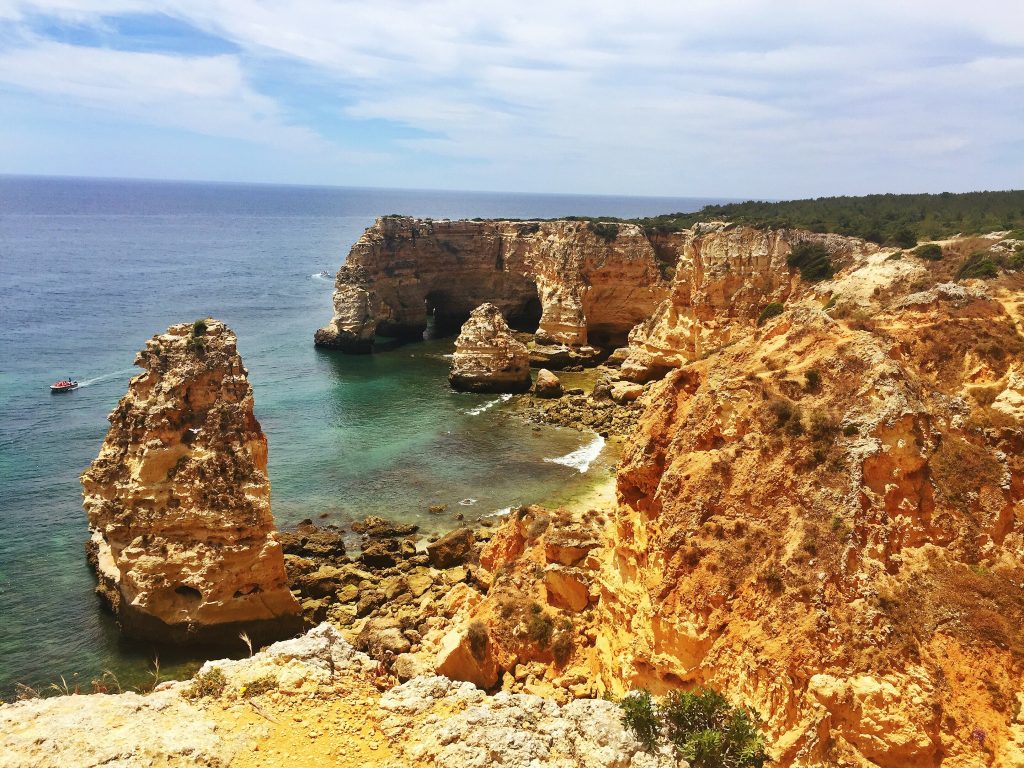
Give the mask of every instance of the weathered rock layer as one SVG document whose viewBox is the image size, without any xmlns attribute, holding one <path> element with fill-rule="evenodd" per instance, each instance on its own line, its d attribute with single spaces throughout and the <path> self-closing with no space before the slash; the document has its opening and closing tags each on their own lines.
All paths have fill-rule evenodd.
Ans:
<svg viewBox="0 0 1024 768">
<path fill-rule="evenodd" d="M 241 630 L 257 641 L 289 634 L 301 629 L 298 604 L 287 588 L 283 558 L 270 511 L 266 439 L 253 413 L 253 393 L 232 332 L 220 322 L 211 320 L 173 326 L 150 340 L 134 361 L 145 371 L 131 380 L 129 390 L 109 417 L 111 425 L 98 457 L 82 476 L 84 504 L 92 534 L 90 553 L 100 579 L 98 591 L 108 601 L 126 635 L 172 642 L 237 642 Z"/>
<path fill-rule="evenodd" d="M 368 352 L 376 335 L 419 338 L 430 323 L 442 333 L 457 331 L 473 309 L 484 302 L 493 302 L 515 328 L 537 333 L 538 341 L 575 347 L 621 345 L 632 327 L 649 316 L 667 292 L 654 247 L 640 228 L 632 224 L 608 225 L 614 229 L 596 231 L 585 222 L 435 221 L 392 216 L 379 219 L 356 243 L 336 276 L 333 321 L 316 333 L 315 344 L 354 353 Z"/>
<path fill-rule="evenodd" d="M 492 304 L 486 303 L 473 310 L 469 318 L 463 326 L 456 341 L 449 378 L 450 385 L 457 390 L 480 392 L 524 392 L 531 386 L 529 355 L 526 345 L 516 340 L 498 308 Z"/>
</svg>

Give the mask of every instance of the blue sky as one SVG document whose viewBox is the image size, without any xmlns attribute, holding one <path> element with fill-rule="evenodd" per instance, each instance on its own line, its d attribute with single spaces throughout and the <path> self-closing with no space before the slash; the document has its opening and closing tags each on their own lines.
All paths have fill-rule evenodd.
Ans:
<svg viewBox="0 0 1024 768">
<path fill-rule="evenodd" d="M 1024 188 L 1024 1 L 919 0 L 716 0 L 623 2 L 548 0 L 496 4 L 478 0 L 399 1 L 259 0 L 0 0 L 0 172 L 453 189 L 776 198 L 885 192 Z"/>
</svg>

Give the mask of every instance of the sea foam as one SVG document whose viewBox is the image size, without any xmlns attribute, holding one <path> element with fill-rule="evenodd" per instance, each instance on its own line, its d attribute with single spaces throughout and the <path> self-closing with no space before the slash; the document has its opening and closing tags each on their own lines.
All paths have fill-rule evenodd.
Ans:
<svg viewBox="0 0 1024 768">
<path fill-rule="evenodd" d="M 600 454 L 606 441 L 598 434 L 591 442 L 561 457 L 549 458 L 544 458 L 544 462 L 559 464 L 576 469 L 582 474 L 588 471 L 592 463 Z"/>
<path fill-rule="evenodd" d="M 486 402 L 479 406 L 464 411 L 468 415 L 475 416 L 483 413 L 501 402 L 506 402 L 512 398 L 512 394 L 504 394 L 499 397 Z"/>
</svg>

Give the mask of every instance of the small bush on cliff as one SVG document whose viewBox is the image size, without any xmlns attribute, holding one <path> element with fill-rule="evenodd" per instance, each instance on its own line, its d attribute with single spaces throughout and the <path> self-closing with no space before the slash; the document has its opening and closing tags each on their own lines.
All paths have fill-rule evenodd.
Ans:
<svg viewBox="0 0 1024 768">
<path fill-rule="evenodd" d="M 976 278 L 979 279 L 989 279 L 998 276 L 998 268 L 994 262 L 987 253 L 979 252 L 970 256 L 961 266 L 956 275 L 957 280 Z"/>
<path fill-rule="evenodd" d="M 558 630 L 552 643 L 552 651 L 555 662 L 560 666 L 564 666 L 568 661 L 571 656 L 574 649 L 574 643 L 573 624 L 568 618 L 564 617 L 559 621 Z"/>
<path fill-rule="evenodd" d="M 587 227 L 595 236 L 607 243 L 615 242 L 619 233 L 619 228 L 617 224 L 611 222 L 599 221 L 589 221 Z"/>
<path fill-rule="evenodd" d="M 983 485 L 998 486 L 1002 483 L 1003 467 L 997 459 L 987 448 L 973 444 L 953 434 L 945 438 L 938 449 L 929 460 L 931 476 L 943 497 L 959 508 L 963 509 L 969 506 Z"/>
<path fill-rule="evenodd" d="M 812 283 L 831 278 L 835 272 L 827 249 L 819 243 L 798 243 L 792 250 L 787 259 L 787 265 L 791 268 L 798 269 L 803 279 Z"/>
<path fill-rule="evenodd" d="M 530 639 L 538 645 L 542 649 L 546 649 L 550 646 L 554 629 L 554 622 L 552 618 L 544 612 L 539 604 L 535 603 L 531 605 L 530 614 L 527 620 L 527 633 Z"/>
<path fill-rule="evenodd" d="M 194 338 L 204 335 L 207 329 L 207 325 L 203 319 L 198 319 L 193 322 L 191 329 L 191 336 Z"/>
<path fill-rule="evenodd" d="M 624 723 L 647 749 L 653 749 L 663 738 L 669 743 L 678 757 L 688 762 L 692 768 L 762 768 L 769 760 L 763 739 L 758 730 L 760 719 L 757 714 L 740 707 L 732 707 L 723 695 L 705 686 L 693 692 L 671 691 L 660 704 L 655 704 L 649 692 L 641 690 L 631 693 L 620 702 Z"/>
<path fill-rule="evenodd" d="M 223 672 L 217 667 L 212 667 L 208 671 L 198 674 L 194 679 L 191 686 L 182 693 L 184 697 L 191 700 L 207 697 L 219 697 L 226 688 L 227 680 Z"/>
<path fill-rule="evenodd" d="M 272 675 L 267 674 L 249 682 L 240 688 L 240 693 L 243 698 L 250 699 L 278 689 L 278 679 Z"/>
<path fill-rule="evenodd" d="M 655 704 L 650 693 L 645 690 L 632 691 L 619 702 L 622 713 L 622 721 L 624 726 L 631 730 L 639 742 L 648 750 L 653 750 L 658 742 L 662 727 Z"/>
<path fill-rule="evenodd" d="M 784 307 L 783 303 L 773 302 L 767 305 L 760 313 L 756 325 L 761 326 L 769 319 L 781 315 L 784 311 Z"/>
<path fill-rule="evenodd" d="M 938 261 L 942 259 L 943 255 L 941 247 L 933 243 L 919 246 L 912 251 L 913 255 L 919 258 L 931 261 Z"/>
<path fill-rule="evenodd" d="M 482 662 L 485 658 L 489 642 L 489 636 L 486 626 L 480 621 L 474 621 L 470 625 L 467 631 L 467 639 L 470 652 L 474 659 L 478 662 Z"/>
</svg>

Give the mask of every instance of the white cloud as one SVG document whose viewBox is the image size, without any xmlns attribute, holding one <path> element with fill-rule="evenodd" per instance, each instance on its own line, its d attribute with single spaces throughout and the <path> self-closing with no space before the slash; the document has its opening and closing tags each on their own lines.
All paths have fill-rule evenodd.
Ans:
<svg viewBox="0 0 1024 768">
<path fill-rule="evenodd" d="M 513 5 L 464 0 L 294 0 L 288 4 L 258 0 L 0 0 L 0 18 L 19 19 L 45 14 L 95 23 L 116 13 L 165 13 L 234 43 L 240 54 L 207 58 L 101 51 L 38 41 L 32 48 L 0 54 L 0 79 L 18 86 L 223 135 L 246 135 L 273 144 L 314 146 L 319 140 L 313 131 L 291 124 L 283 108 L 255 90 L 245 73 L 295 61 L 321 76 L 325 92 L 336 91 L 343 120 L 383 120 L 425 131 L 427 138 L 396 140 L 396 148 L 465 160 L 459 177 L 438 182 L 488 186 L 494 176 L 519 189 L 535 186 L 538 165 L 548 164 L 563 187 L 614 192 L 629 178 L 631 191 L 777 195 L 890 188 L 978 185 L 989 168 L 966 169 L 954 156 L 971 148 L 996 148 L 1019 139 L 1020 93 L 1024 80 L 1024 4 L 979 0 L 968 5 L 946 0 L 869 0 L 844 4 L 805 0 L 703 0 L 626 4 L 604 0 L 523 0 Z M 1024 177 L 1024 157 L 1003 157 L 1001 162 Z M 749 170 L 761 162 L 776 169 L 769 179 Z M 431 184 L 410 174 L 406 183 Z"/>
<path fill-rule="evenodd" d="M 274 101 L 254 91 L 248 84 L 235 56 L 190 57 L 91 48 L 46 41 L 33 45 L 0 52 L 0 83 L 62 99 L 72 99 L 85 105 L 155 124 L 176 126 L 198 133 L 237 138 L 272 144 L 288 143 L 309 149 L 322 146 L 322 141 L 310 130 L 285 123 Z"/>
</svg>

